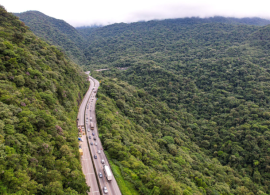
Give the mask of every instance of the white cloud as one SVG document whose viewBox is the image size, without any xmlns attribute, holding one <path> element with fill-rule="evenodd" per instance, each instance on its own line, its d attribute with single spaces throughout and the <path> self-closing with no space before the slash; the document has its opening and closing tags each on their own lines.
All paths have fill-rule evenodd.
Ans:
<svg viewBox="0 0 270 195">
<path fill-rule="evenodd" d="M 197 17 L 224 16 L 237 17 L 258 17 L 270 19 L 270 13 L 269 11 L 270 1 L 264 0 L 249 1 L 237 0 L 228 0 L 224 1 L 216 0 L 140 0 L 133 1 L 119 0 L 79 0 L 75 1 L 67 0 L 48 0 L 44 1 L 40 0 L 1 0 L 1 5 L 5 6 L 9 12 L 23 12 L 29 10 L 37 10 L 45 14 L 55 18 L 62 19 L 74 26 L 78 26 L 98 24 L 102 24 L 104 25 L 119 22 L 134 22 L 142 20 L 147 20 L 173 18 L 190 17 L 194 16 Z"/>
</svg>

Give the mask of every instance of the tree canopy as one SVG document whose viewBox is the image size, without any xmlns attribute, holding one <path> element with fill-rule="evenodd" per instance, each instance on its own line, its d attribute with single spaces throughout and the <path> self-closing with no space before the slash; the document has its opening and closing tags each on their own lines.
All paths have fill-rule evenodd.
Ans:
<svg viewBox="0 0 270 195">
<path fill-rule="evenodd" d="M 89 189 L 86 183 L 80 164 L 77 138 L 76 117 L 79 104 L 90 83 L 86 81 L 86 76 L 78 66 L 66 58 L 65 54 L 60 51 L 54 46 L 49 45 L 33 34 L 24 23 L 18 20 L 16 16 L 6 12 L 7 11 L 0 5 L 0 194 L 86 194 Z"/>
</svg>

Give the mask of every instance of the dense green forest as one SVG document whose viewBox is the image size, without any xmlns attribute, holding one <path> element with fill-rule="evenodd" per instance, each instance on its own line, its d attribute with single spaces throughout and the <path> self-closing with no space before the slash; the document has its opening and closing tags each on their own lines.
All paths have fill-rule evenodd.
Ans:
<svg viewBox="0 0 270 195">
<path fill-rule="evenodd" d="M 17 17 L 9 13 L 0 5 L 0 194 L 14 194 L 18 195 L 33 194 L 85 194 L 89 190 L 82 172 L 79 156 L 77 138 L 76 117 L 78 110 L 78 106 L 90 83 L 86 81 L 86 76 L 76 64 L 66 58 L 66 56 L 54 46 L 49 45 L 33 34 L 23 22 L 19 21 Z"/>
<path fill-rule="evenodd" d="M 233 53 L 234 49 L 248 39 L 249 35 L 258 30 L 260 26 L 244 25 L 235 25 L 217 22 L 215 18 L 209 19 L 188 18 L 181 19 L 157 21 L 141 22 L 129 24 L 115 24 L 99 28 L 89 33 L 88 42 L 88 48 L 85 49 L 85 55 L 91 67 L 97 68 L 114 66 L 118 67 L 129 66 L 140 60 L 153 60 L 169 68 L 169 66 L 176 67 L 179 63 L 197 59 L 213 57 L 218 59 L 229 54 L 229 52 Z"/>
<path fill-rule="evenodd" d="M 207 45 L 210 39 L 234 39 L 237 43 L 246 38 L 246 35 L 262 26 L 270 24 L 270 20 L 258 18 L 227 18 L 223 17 L 201 18 L 192 18 L 172 19 L 157 21 L 139 22 L 128 24 L 122 23 L 109 25 L 104 27 L 100 26 L 82 27 L 74 28 L 63 20 L 59 20 L 48 16 L 38 11 L 29 11 L 21 13 L 13 13 L 17 16 L 38 36 L 53 44 L 61 47 L 72 60 L 82 65 L 85 69 L 94 68 L 101 68 L 111 66 L 128 65 L 138 58 L 138 54 L 142 55 L 172 50 L 176 53 L 180 52 L 174 48 L 185 47 L 185 50 L 191 46 L 195 48 L 203 43 Z M 200 44 L 193 45 L 197 40 Z M 161 56 L 152 56 L 154 58 Z"/>
<path fill-rule="evenodd" d="M 133 184 L 140 194 L 270 194 L 270 87 L 270 59 L 269 55 L 270 43 L 270 28 L 269 21 L 257 18 L 236 19 L 232 18 L 215 17 L 206 19 L 194 18 L 173 19 L 158 21 L 140 22 L 128 24 L 120 23 L 97 28 L 83 28 L 77 30 L 87 43 L 82 49 L 87 62 L 83 67 L 88 70 L 103 68 L 109 68 L 111 70 L 93 74 L 101 81 L 101 88 L 98 94 L 97 110 L 98 124 L 104 146 L 114 164 L 120 168 L 123 177 Z M 124 72 L 113 67 L 129 67 Z"/>
<path fill-rule="evenodd" d="M 86 42 L 83 36 L 73 27 L 64 21 L 50 17 L 40 12 L 36 11 L 29 11 L 21 13 L 13 13 L 17 16 L 38 36 L 45 40 L 54 45 L 60 46 L 73 61 L 83 66 L 86 62 L 86 59 L 83 53 L 82 49 L 86 46 Z"/>
<path fill-rule="evenodd" d="M 160 101 L 165 102 L 172 109 L 180 110 L 184 109 L 194 117 L 193 123 L 186 126 L 185 130 L 187 135 L 198 145 L 204 149 L 205 154 L 218 158 L 222 164 L 230 166 L 241 175 L 250 177 L 254 183 L 264 186 L 266 192 L 269 193 L 270 179 L 270 146 L 269 115 L 270 111 L 269 102 L 270 98 L 269 49 L 269 26 L 259 28 L 252 26 L 231 26 L 220 24 L 206 24 L 205 26 L 211 26 L 210 33 L 204 33 L 214 38 L 207 40 L 203 32 L 199 33 L 202 37 L 193 42 L 187 47 L 172 47 L 176 43 L 166 44 L 166 51 L 161 52 L 157 45 L 158 53 L 146 54 L 137 50 L 137 54 L 130 63 L 123 65 L 131 67 L 125 71 L 115 69 L 104 71 L 103 75 L 120 78 L 137 87 L 142 88 Z M 226 37 L 217 34 L 222 25 L 224 29 L 231 28 L 244 29 L 237 34 L 233 31 L 227 33 Z M 152 48 L 145 45 L 144 50 Z M 122 50 L 115 54 L 121 56 Z M 124 66 L 113 62 L 117 66 Z"/>
<path fill-rule="evenodd" d="M 141 89 L 137 89 L 125 82 L 112 78 L 105 78 L 98 75 L 94 75 L 100 80 L 101 84 L 98 94 L 98 98 L 96 109 L 99 130 L 104 149 L 107 150 L 114 163 L 119 166 L 122 174 L 127 181 L 130 181 L 141 194 L 166 195 L 173 194 L 177 195 L 183 194 L 187 195 L 196 194 L 233 194 L 242 195 L 251 194 L 265 194 L 263 186 L 253 182 L 248 176 L 242 175 L 229 166 L 222 166 L 216 157 L 208 157 L 190 137 L 191 128 L 196 120 L 184 109 L 177 110 L 169 108 L 166 103 L 161 102 L 156 98 L 145 91 Z"/>
</svg>

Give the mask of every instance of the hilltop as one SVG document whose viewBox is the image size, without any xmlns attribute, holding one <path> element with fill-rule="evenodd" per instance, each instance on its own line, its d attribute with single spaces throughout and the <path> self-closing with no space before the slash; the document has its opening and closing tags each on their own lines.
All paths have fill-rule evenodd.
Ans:
<svg viewBox="0 0 270 195">
<path fill-rule="evenodd" d="M 83 49 L 86 45 L 85 39 L 80 34 L 76 29 L 64 21 L 50 17 L 38 11 L 29 11 L 21 13 L 14 13 L 14 15 L 18 16 L 20 19 L 22 21 L 38 36 L 45 40 L 54 45 L 60 46 L 71 58 L 75 62 L 81 65 L 85 64 L 86 60 L 83 54 Z"/>
</svg>

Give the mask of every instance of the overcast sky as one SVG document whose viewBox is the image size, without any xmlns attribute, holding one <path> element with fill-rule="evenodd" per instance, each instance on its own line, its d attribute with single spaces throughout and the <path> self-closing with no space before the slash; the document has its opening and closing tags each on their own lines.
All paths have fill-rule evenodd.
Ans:
<svg viewBox="0 0 270 195">
<path fill-rule="evenodd" d="M 189 17 L 209 17 L 213 16 L 244 17 L 259 17 L 267 19 L 270 19 L 270 0 L 191 0 L 1 0 L 0 4 L 6 8 L 8 12 L 22 12 L 30 10 L 37 10 L 45 14 L 55 18 L 64 20 L 75 27 L 93 25 L 105 25 L 115 23 L 123 22 L 127 23 L 145 20 L 146 21 L 156 19 L 178 18 Z"/>
</svg>

